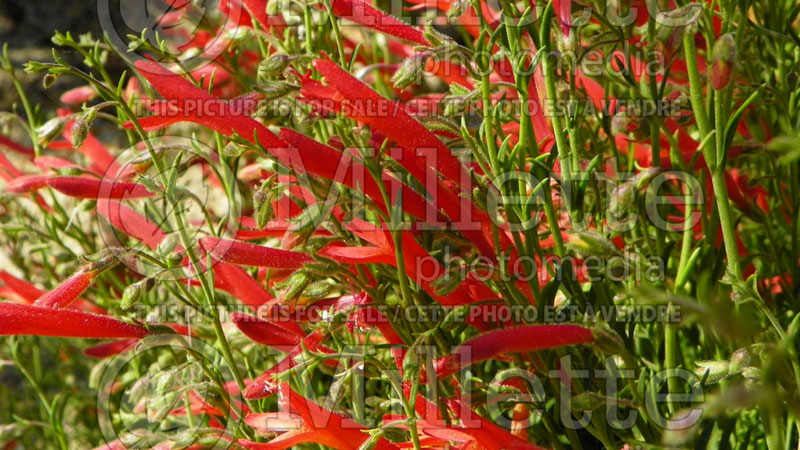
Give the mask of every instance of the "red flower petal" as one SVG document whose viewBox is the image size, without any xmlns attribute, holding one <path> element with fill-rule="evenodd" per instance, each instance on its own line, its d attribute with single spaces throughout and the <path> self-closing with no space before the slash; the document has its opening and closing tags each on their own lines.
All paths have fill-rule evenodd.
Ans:
<svg viewBox="0 0 800 450">
<path fill-rule="evenodd" d="M 504 353 L 526 352 L 592 342 L 595 338 L 591 330 L 580 326 L 567 324 L 557 324 L 555 325 L 534 325 L 498 330 L 481 335 L 471 339 L 461 345 L 452 353 L 435 361 L 436 373 L 440 378 L 454 373 L 463 367 L 493 358 Z M 460 358 L 465 360 L 459 363 Z"/>
<path fill-rule="evenodd" d="M 155 195 L 146 189 L 145 186 L 135 183 L 112 180 L 99 180 L 94 178 L 80 177 L 72 177 L 64 176 L 62 177 L 55 177 L 47 179 L 47 184 L 51 187 L 69 196 L 78 198 L 91 199 L 128 199 L 150 197 Z"/>
<path fill-rule="evenodd" d="M 99 199 L 97 203 L 97 212 L 107 220 L 114 227 L 126 234 L 140 241 L 152 249 L 156 249 L 158 245 L 167 235 L 156 225 L 150 222 L 144 217 L 134 210 L 116 201 L 105 199 Z"/>
<path fill-rule="evenodd" d="M 149 331 L 141 326 L 123 322 L 111 317 L 77 311 L 70 309 L 55 309 L 48 307 L 1 302 L 0 307 L 0 335 L 27 335 L 50 336 L 85 338 L 139 338 L 148 335 Z"/>
<path fill-rule="evenodd" d="M 425 46 L 431 45 L 420 30 L 412 27 L 396 18 L 377 9 L 370 4 L 363 0 L 333 0 L 331 4 L 332 11 L 337 17 L 345 19 L 374 30 Z"/>
<path fill-rule="evenodd" d="M 299 344 L 304 336 L 283 327 L 256 317 L 238 313 L 233 313 L 231 317 L 232 322 L 246 335 L 255 341 L 268 346 L 295 346 Z"/>
<path fill-rule="evenodd" d="M 27 281 L 17 278 L 5 271 L 0 271 L 0 278 L 4 283 L 8 287 L 19 296 L 30 303 L 31 303 L 43 295 L 46 291 L 40 289 Z"/>
<path fill-rule="evenodd" d="M 261 246 L 242 242 L 210 237 L 200 238 L 200 245 L 216 259 L 239 265 L 289 269 L 299 269 L 306 263 L 313 261 L 311 257 L 303 253 L 296 252 Z"/>
</svg>

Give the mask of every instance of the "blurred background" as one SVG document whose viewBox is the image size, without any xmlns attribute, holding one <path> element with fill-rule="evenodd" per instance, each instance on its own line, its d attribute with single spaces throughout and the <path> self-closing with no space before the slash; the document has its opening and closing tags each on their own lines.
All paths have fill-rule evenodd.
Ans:
<svg viewBox="0 0 800 450">
<path fill-rule="evenodd" d="M 10 56 L 15 66 L 19 67 L 30 60 L 51 61 L 51 38 L 55 30 L 70 31 L 76 36 L 88 32 L 99 38 L 101 32 L 98 20 L 95 1 L 31 0 L 0 0 L 0 45 L 8 45 Z M 70 87 L 77 86 L 79 82 L 72 77 L 61 77 L 54 88 L 46 91 L 41 86 L 41 74 L 29 75 L 20 70 L 16 73 L 26 87 L 32 102 L 41 104 L 46 108 L 54 108 L 58 106 L 58 95 Z M 18 96 L 11 85 L 11 81 L 7 74 L 0 72 L 0 110 L 9 111 Z M 76 55 L 65 54 L 67 58 L 73 57 L 76 63 L 80 61 Z M 110 61 L 114 64 L 122 64 L 118 61 Z"/>
</svg>

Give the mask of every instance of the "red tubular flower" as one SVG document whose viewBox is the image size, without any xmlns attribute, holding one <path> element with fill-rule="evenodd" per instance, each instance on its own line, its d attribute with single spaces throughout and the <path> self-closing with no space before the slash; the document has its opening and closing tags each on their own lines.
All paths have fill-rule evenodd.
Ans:
<svg viewBox="0 0 800 450">
<path fill-rule="evenodd" d="M 768 194 L 765 188 L 761 186 L 751 186 L 749 178 L 737 169 L 731 169 L 725 172 L 726 185 L 729 198 L 740 210 L 747 214 L 753 214 L 755 211 L 755 207 L 759 208 L 765 213 L 769 213 Z"/>
<path fill-rule="evenodd" d="M 594 341 L 594 336 L 591 330 L 580 326 L 567 324 L 556 324 L 554 325 L 534 325 L 503 329 L 487 333 L 471 339 L 461 345 L 452 353 L 435 361 L 434 365 L 436 369 L 437 376 L 444 377 L 454 373 L 463 367 L 493 358 L 503 353 L 513 353 L 555 348 L 569 345 L 584 344 Z"/>
<path fill-rule="evenodd" d="M 91 100 L 97 96 L 96 90 L 91 86 L 81 86 L 69 90 L 63 93 L 60 97 L 60 102 L 71 105 L 80 105 Z"/>
<path fill-rule="evenodd" d="M 318 176 L 341 183 L 353 189 L 360 189 L 380 207 L 386 211 L 380 188 L 374 179 L 360 163 L 352 162 L 350 156 L 343 155 L 340 151 L 314 140 L 292 130 L 283 128 L 279 134 L 280 138 L 298 150 L 303 167 L 290 163 L 285 165 L 301 172 L 305 171 Z M 415 217 L 422 220 L 426 219 L 427 203 L 424 198 L 404 185 L 402 186 L 403 210 Z M 339 161 L 348 163 L 354 177 L 337 176 L 337 171 L 340 166 Z M 391 192 L 389 183 L 385 181 L 384 185 L 388 192 Z M 356 178 L 355 174 L 364 174 Z M 331 163 L 336 160 L 336 164 Z"/>
<path fill-rule="evenodd" d="M 3 153 L 0 153 L 0 169 L 3 169 L 0 173 L 7 182 L 15 178 L 25 175 L 18 169 L 7 159 Z"/>
<path fill-rule="evenodd" d="M 0 271 L 0 280 L 22 299 L 29 303 L 32 303 L 46 292 L 38 288 L 32 284 L 24 280 L 17 278 L 5 271 Z"/>
<path fill-rule="evenodd" d="M 107 220 L 115 228 L 147 245 L 150 249 L 156 249 L 158 245 L 167 235 L 156 225 L 149 221 L 134 210 L 116 201 L 104 199 L 99 199 L 97 203 L 97 212 Z"/>
<path fill-rule="evenodd" d="M 92 358 L 102 359 L 121 354 L 134 348 L 140 340 L 136 338 L 131 338 L 127 339 L 124 339 L 107 342 L 90 347 L 84 350 L 83 354 Z"/>
<path fill-rule="evenodd" d="M 569 37 L 572 23 L 572 16 L 571 12 L 572 2 L 571 0 L 553 0 L 553 6 L 562 32 L 565 37 Z"/>
<path fill-rule="evenodd" d="M 305 336 L 294 331 L 256 317 L 238 313 L 231 314 L 231 320 L 242 332 L 253 340 L 264 345 L 276 347 L 287 346 L 298 346 Z"/>
<path fill-rule="evenodd" d="M 309 255 L 302 253 L 272 248 L 236 241 L 211 237 L 200 238 L 200 244 L 203 249 L 212 255 L 215 259 L 240 265 L 287 269 L 299 269 L 305 264 L 314 260 Z"/>
<path fill-rule="evenodd" d="M 410 233 L 403 233 L 402 238 L 404 263 L 406 275 L 441 304 L 451 306 L 472 303 L 476 301 L 494 299 L 498 296 L 484 284 L 478 283 L 472 278 L 468 278 L 465 282 L 460 284 L 453 292 L 445 296 L 437 294 L 429 274 L 441 274 L 444 270 L 438 263 L 415 239 Z M 397 264 L 393 242 L 389 232 L 362 221 L 355 220 L 348 224 L 348 229 L 360 238 L 372 244 L 372 246 L 344 247 L 338 246 L 328 246 L 318 253 L 339 262 L 350 263 L 380 263 L 396 266 Z"/>
<path fill-rule="evenodd" d="M 304 443 L 314 443 L 341 450 L 357 450 L 370 437 L 360 425 L 343 416 L 328 410 L 291 390 L 286 384 L 281 389 L 281 403 L 288 406 L 288 412 L 248 414 L 245 419 L 246 424 L 260 432 L 281 432 L 268 443 L 257 443 L 240 440 L 239 444 L 246 448 L 258 450 L 280 450 Z M 381 437 L 374 448 L 378 450 L 389 450 L 398 448 Z"/>
<path fill-rule="evenodd" d="M 0 135 L 0 145 L 8 148 L 18 153 L 31 156 L 34 155 L 34 150 L 31 148 L 23 146 L 17 143 L 12 140 L 1 134 Z"/>
<path fill-rule="evenodd" d="M 366 27 L 398 38 L 416 43 L 423 46 L 431 46 L 430 42 L 426 39 L 421 31 L 408 25 L 400 20 L 377 9 L 367 2 L 363 0 L 333 0 L 331 4 L 331 8 L 333 12 L 337 17 L 345 19 Z"/>
<path fill-rule="evenodd" d="M 100 359 L 106 358 L 124 353 L 133 349 L 140 340 L 139 338 L 128 338 L 102 343 L 88 348 L 83 351 L 83 354 L 90 357 Z M 177 333 L 187 336 L 192 336 L 188 327 L 183 325 L 171 323 L 159 324 L 165 326 L 172 328 Z"/>
<path fill-rule="evenodd" d="M 251 308 L 255 309 L 273 300 L 273 297 L 255 280 L 240 267 L 220 261 L 213 265 L 215 287 L 227 292 L 240 301 Z"/>
<path fill-rule="evenodd" d="M 235 109 L 226 101 L 215 97 L 194 85 L 187 80 L 171 72 L 156 62 L 150 61 L 137 61 L 135 66 L 139 71 L 164 98 L 169 101 L 181 111 L 186 111 L 186 102 L 190 101 L 202 104 L 201 108 L 196 108 L 194 103 L 189 111 L 196 111 L 200 109 L 208 113 L 200 115 L 183 112 L 181 120 L 194 122 L 207 127 L 228 136 L 238 133 L 242 138 L 259 144 L 270 152 L 277 152 L 287 145 L 264 126 L 241 111 Z"/>
<path fill-rule="evenodd" d="M 112 255 L 83 267 L 54 289 L 44 294 L 35 301 L 34 305 L 42 307 L 57 308 L 65 308 L 78 298 L 78 296 L 86 290 L 97 276 L 118 263 L 117 257 Z"/>
<path fill-rule="evenodd" d="M 79 166 L 71 161 L 62 158 L 50 156 L 40 156 L 33 159 L 33 163 L 42 171 L 49 171 L 53 169 L 74 168 L 79 168 Z"/>
<path fill-rule="evenodd" d="M 345 184 L 351 187 L 363 185 L 364 192 L 379 205 L 383 204 L 378 186 L 371 176 L 365 176 L 363 180 L 354 180 L 350 177 L 345 177 L 340 181 L 335 175 L 343 154 L 338 151 L 290 130 L 283 130 L 280 139 L 258 122 L 248 116 L 244 108 L 232 106 L 233 101 L 229 102 L 214 97 L 154 62 L 140 61 L 136 66 L 160 94 L 181 109 L 186 98 L 193 99 L 215 105 L 219 113 L 201 115 L 179 114 L 166 118 L 159 116 L 141 119 L 143 125 L 160 126 L 185 120 L 194 122 L 229 136 L 236 134 L 254 143 L 258 143 L 286 166 L 302 172 L 306 172 Z M 418 218 L 424 219 L 427 205 L 425 199 L 406 187 L 402 188 L 404 210 Z M 290 145 L 282 139 L 287 139 L 299 152 L 300 161 L 295 160 L 289 150 Z M 351 165 L 353 173 L 367 173 L 360 164 Z M 302 163 L 302 168 L 296 163 Z"/>
<path fill-rule="evenodd" d="M 496 255 L 492 243 L 492 222 L 488 215 L 473 204 L 469 195 L 460 195 L 430 170 L 440 171 L 454 186 L 459 186 L 462 181 L 470 179 L 460 162 L 438 138 L 421 124 L 406 113 L 402 105 L 384 98 L 331 61 L 324 59 L 316 59 L 313 65 L 339 94 L 334 98 L 338 103 L 340 108 L 355 120 L 367 124 L 398 144 L 404 153 L 397 161 L 421 182 L 430 184 L 429 180 L 435 180 L 435 186 L 426 186 L 432 196 L 438 200 L 437 205 L 447 213 L 453 227 L 460 230 L 476 247 L 481 253 L 492 261 L 496 261 Z M 418 150 L 435 151 L 435 164 L 431 166 L 423 163 L 417 154 Z M 501 232 L 501 248 L 508 248 L 511 244 L 510 239 Z M 378 111 L 386 111 L 386 114 L 370 114 L 365 111 L 366 104 Z M 469 219 L 474 223 L 462 223 L 462 211 L 468 211 Z"/>
<path fill-rule="evenodd" d="M 248 13 L 254 18 L 255 18 L 263 30 L 268 30 L 273 27 L 275 28 L 279 36 L 281 36 L 286 25 L 286 23 L 280 15 L 271 16 L 266 13 L 267 7 L 267 0 L 242 0 L 242 3 Z"/>
<path fill-rule="evenodd" d="M 0 278 L 5 284 L 4 288 L 7 290 L 6 294 L 18 299 L 21 302 L 31 304 L 48 292 L 42 290 L 27 281 L 15 277 L 4 271 L 0 271 Z M 72 302 L 68 307 L 75 309 L 102 314 L 107 313 L 104 309 L 94 304 L 79 298 Z"/>
<path fill-rule="evenodd" d="M 26 305 L 4 302 L 0 302 L 0 335 L 27 335 L 50 336 L 85 338 L 140 338 L 149 334 L 148 330 L 141 326 L 123 322 L 111 317 L 78 311 L 70 309 L 55 309 L 34 305 Z"/>
<path fill-rule="evenodd" d="M 37 174 L 32 174 L 28 175 L 22 175 L 11 180 L 5 185 L 5 190 L 10 193 L 19 194 L 29 193 L 40 189 L 47 186 L 49 175 Z"/>
<path fill-rule="evenodd" d="M 112 180 L 99 180 L 94 178 L 61 176 L 47 179 L 47 184 L 51 187 L 68 196 L 87 199 L 128 199 L 150 197 L 154 195 L 153 193 L 148 191 L 145 186 L 135 183 Z"/>
</svg>

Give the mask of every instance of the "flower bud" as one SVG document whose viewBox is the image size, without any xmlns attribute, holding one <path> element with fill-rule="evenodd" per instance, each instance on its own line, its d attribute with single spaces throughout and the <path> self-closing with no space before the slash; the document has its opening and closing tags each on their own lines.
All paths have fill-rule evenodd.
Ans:
<svg viewBox="0 0 800 450">
<path fill-rule="evenodd" d="M 292 275 L 285 284 L 286 288 L 281 296 L 285 304 L 293 303 L 297 300 L 310 283 L 311 279 L 307 273 L 300 271 Z"/>
<path fill-rule="evenodd" d="M 701 377 L 706 376 L 706 372 L 708 374 L 706 378 L 708 382 L 715 382 L 728 376 L 730 365 L 727 361 L 722 361 L 710 360 L 708 361 L 700 361 L 696 362 L 698 369 L 696 370 L 696 374 Z"/>
<path fill-rule="evenodd" d="M 677 56 L 681 48 L 683 37 L 686 30 L 686 26 L 663 25 L 659 25 L 655 38 L 655 48 L 664 55 L 664 63 L 669 64 L 673 57 Z"/>
<path fill-rule="evenodd" d="M 470 0 L 456 0 L 451 3 L 449 8 L 447 12 L 447 17 L 450 19 L 456 19 L 463 15 L 466 11 L 470 4 Z"/>
<path fill-rule="evenodd" d="M 281 74 L 295 58 L 287 55 L 278 54 L 262 61 L 259 65 L 257 71 L 257 78 L 259 82 L 263 82 L 267 77 L 275 75 Z"/>
<path fill-rule="evenodd" d="M 720 37 L 713 46 L 711 64 L 711 82 L 714 89 L 719 90 L 725 89 L 731 83 L 733 67 L 735 63 L 736 55 L 736 43 L 733 33 L 729 33 Z"/>
<path fill-rule="evenodd" d="M 603 257 L 618 255 L 620 252 L 615 245 L 600 234 L 594 231 L 585 231 L 581 232 L 569 233 L 569 241 L 568 245 L 574 250 L 584 255 L 598 256 Z"/>
<path fill-rule="evenodd" d="M 393 75 L 391 80 L 394 84 L 396 88 L 401 89 L 413 84 L 418 84 L 421 82 L 426 61 L 429 56 L 429 52 L 421 52 L 423 53 L 418 53 L 406 59 Z"/>
<path fill-rule="evenodd" d="M 80 148 L 87 136 L 88 136 L 89 130 L 96 116 L 96 109 L 90 107 L 86 112 L 79 117 L 74 123 L 72 127 L 72 144 L 75 149 Z"/>
<path fill-rule="evenodd" d="M 168 393 L 146 401 L 147 411 L 147 420 L 152 423 L 157 423 L 163 420 L 175 406 L 179 399 L 178 392 L 168 392 Z"/>
<path fill-rule="evenodd" d="M 65 125 L 65 118 L 57 117 L 49 120 L 36 129 L 36 133 L 38 136 L 38 142 L 42 147 L 47 145 L 60 135 Z"/>
<path fill-rule="evenodd" d="M 120 309 L 126 310 L 136 303 L 140 301 L 141 299 L 153 285 L 153 282 L 151 278 L 146 278 L 128 286 L 124 289 L 120 305 Z"/>
<path fill-rule="evenodd" d="M 441 116 L 426 116 L 424 117 L 420 117 L 420 120 L 425 127 L 432 131 L 440 131 L 449 132 L 459 136 L 460 132 L 460 128 L 458 124 L 451 119 Z"/>
<path fill-rule="evenodd" d="M 53 86 L 57 79 L 57 75 L 51 73 L 47 73 L 43 78 L 42 83 L 42 85 L 44 89 L 48 89 Z"/>
<path fill-rule="evenodd" d="M 285 96 L 292 92 L 300 89 L 299 86 L 290 83 L 279 81 L 270 81 L 262 81 L 260 84 L 256 85 L 254 89 L 263 95 L 265 100 L 274 100 Z"/>
<path fill-rule="evenodd" d="M 626 350 L 624 341 L 620 335 L 612 329 L 606 326 L 599 326 L 591 330 L 594 338 L 594 346 L 602 352 L 610 355 L 623 353 Z"/>
<path fill-rule="evenodd" d="M 273 206 L 275 183 L 275 177 L 271 177 L 263 182 L 261 187 L 253 195 L 253 204 L 256 222 L 258 228 L 264 228 L 268 222 L 272 219 L 273 213 Z"/>
</svg>

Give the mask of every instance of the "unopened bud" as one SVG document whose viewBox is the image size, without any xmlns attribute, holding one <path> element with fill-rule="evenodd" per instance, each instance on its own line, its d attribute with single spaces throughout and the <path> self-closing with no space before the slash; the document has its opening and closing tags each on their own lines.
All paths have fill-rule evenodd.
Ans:
<svg viewBox="0 0 800 450">
<path fill-rule="evenodd" d="M 574 232 L 569 234 L 569 241 L 568 245 L 574 250 L 584 255 L 598 256 L 603 257 L 617 255 L 620 253 L 616 246 L 610 241 L 600 234 L 594 231 L 584 231 L 582 232 Z"/>
<path fill-rule="evenodd" d="M 270 76 L 281 74 L 295 58 L 287 55 L 279 54 L 262 61 L 259 65 L 257 71 L 257 79 L 261 82 Z"/>
<path fill-rule="evenodd" d="M 447 17 L 451 19 L 455 19 L 461 17 L 466 11 L 470 4 L 470 0 L 456 0 L 451 2 L 449 8 L 447 12 Z"/>
<path fill-rule="evenodd" d="M 271 81 L 267 80 L 256 86 L 254 89 L 263 95 L 265 100 L 274 100 L 285 96 L 292 92 L 300 89 L 300 87 L 287 82 L 277 81 Z"/>
<path fill-rule="evenodd" d="M 593 345 L 601 351 L 607 354 L 620 354 L 626 351 L 625 344 L 621 336 L 612 329 L 605 326 L 599 326 L 592 330 L 595 341 Z"/>
<path fill-rule="evenodd" d="M 36 133 L 38 136 L 38 142 L 42 147 L 47 145 L 60 135 L 65 125 L 65 118 L 56 117 L 47 121 L 36 129 Z"/>
<path fill-rule="evenodd" d="M 168 392 L 168 393 L 155 397 L 157 398 L 150 399 L 146 402 L 147 410 L 147 420 L 152 423 L 157 423 L 162 421 L 169 413 L 173 409 L 179 398 L 178 392 Z"/>
<path fill-rule="evenodd" d="M 711 360 L 709 361 L 699 361 L 695 364 L 699 367 L 696 371 L 697 375 L 701 377 L 707 376 L 706 380 L 709 382 L 715 382 L 729 375 L 730 364 L 726 361 L 721 361 Z"/>
<path fill-rule="evenodd" d="M 274 198 L 273 191 L 275 187 L 275 178 L 270 178 L 263 182 L 261 187 L 253 194 L 253 203 L 257 228 L 264 228 L 272 217 L 273 213 L 273 200 Z"/>
<path fill-rule="evenodd" d="M 42 83 L 42 85 L 44 89 L 48 89 L 53 86 L 56 81 L 58 77 L 57 75 L 51 73 L 47 73 L 43 78 Z"/>
<path fill-rule="evenodd" d="M 72 127 L 72 144 L 75 149 L 80 148 L 88 135 L 91 126 L 96 117 L 96 109 L 90 107 L 86 112 L 79 117 L 74 123 Z"/>
<path fill-rule="evenodd" d="M 311 279 L 307 273 L 301 271 L 292 275 L 286 283 L 286 288 L 282 296 L 283 302 L 293 302 L 297 300 L 310 283 Z"/>
<path fill-rule="evenodd" d="M 321 299 L 329 295 L 333 289 L 333 285 L 326 281 L 322 280 L 310 284 L 305 290 L 302 297 L 312 300 L 316 300 Z"/>
<path fill-rule="evenodd" d="M 719 38 L 713 46 L 711 64 L 711 79 L 712 85 L 715 90 L 723 90 L 731 83 L 733 67 L 735 63 L 736 55 L 736 43 L 733 33 L 727 33 Z"/>
<path fill-rule="evenodd" d="M 146 278 L 128 286 L 124 290 L 120 304 L 120 308 L 124 310 L 128 309 L 133 305 L 139 302 L 143 296 L 147 293 L 154 283 L 151 278 Z"/>
<path fill-rule="evenodd" d="M 429 52 L 421 52 L 423 53 L 418 53 L 406 59 L 393 75 L 391 80 L 399 90 L 412 84 L 418 84 L 422 79 L 423 71 L 425 66 L 425 62 L 429 56 Z"/>
<path fill-rule="evenodd" d="M 451 119 L 441 116 L 426 116 L 419 119 L 425 127 L 432 131 L 440 131 L 449 132 L 458 135 L 460 134 L 460 128 L 458 124 Z"/>
</svg>

